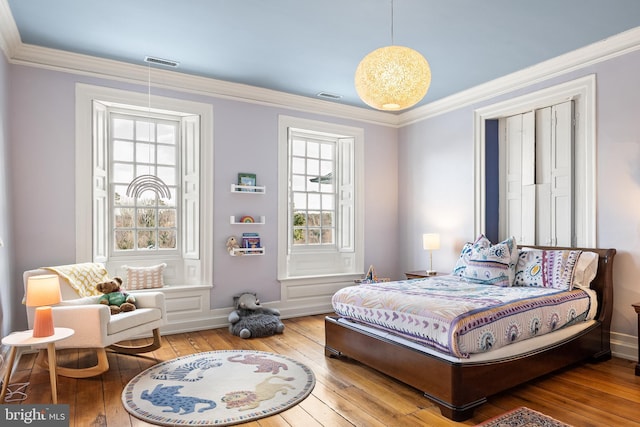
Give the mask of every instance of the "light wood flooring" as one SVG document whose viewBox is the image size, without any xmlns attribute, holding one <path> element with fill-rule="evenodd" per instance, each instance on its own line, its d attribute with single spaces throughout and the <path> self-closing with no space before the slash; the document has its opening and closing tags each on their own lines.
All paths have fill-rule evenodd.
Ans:
<svg viewBox="0 0 640 427">
<path fill-rule="evenodd" d="M 246 424 L 250 426 L 452 426 L 473 425 L 520 406 L 526 406 L 574 426 L 640 426 L 640 376 L 634 376 L 634 362 L 616 358 L 597 364 L 586 363 L 542 378 L 489 398 L 488 403 L 476 409 L 474 417 L 462 423 L 453 422 L 441 416 L 438 409 L 418 391 L 353 361 L 327 358 L 324 354 L 324 316 L 320 315 L 285 320 L 285 334 L 265 338 L 244 340 L 231 335 L 226 328 L 163 336 L 164 346 L 145 357 L 109 354 L 110 370 L 98 377 L 83 379 L 59 377 L 58 392 L 59 403 L 68 403 L 70 407 L 70 427 L 127 426 L 146 426 L 150 425 L 129 415 L 121 404 L 121 393 L 127 382 L 140 372 L 158 362 L 197 352 L 227 349 L 252 349 L 284 354 L 308 365 L 316 374 L 316 385 L 311 395 L 298 405 L 279 414 Z M 35 363 L 36 354 L 24 354 L 13 376 L 9 388 L 17 388 L 19 383 L 25 383 L 26 399 L 21 403 L 51 403 L 48 373 Z M 59 364 L 70 366 L 88 366 L 93 356 L 83 351 L 62 350 L 58 352 Z"/>
</svg>

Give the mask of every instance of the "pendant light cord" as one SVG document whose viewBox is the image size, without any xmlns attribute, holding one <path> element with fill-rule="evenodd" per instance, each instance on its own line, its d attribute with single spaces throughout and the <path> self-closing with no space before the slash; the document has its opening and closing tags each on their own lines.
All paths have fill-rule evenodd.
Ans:
<svg viewBox="0 0 640 427">
<path fill-rule="evenodd" d="M 394 43 L 394 0 L 391 0 L 391 44 L 393 47 Z"/>
<path fill-rule="evenodd" d="M 151 110 L 151 67 L 149 62 L 148 64 L 148 111 L 150 114 Z"/>
</svg>

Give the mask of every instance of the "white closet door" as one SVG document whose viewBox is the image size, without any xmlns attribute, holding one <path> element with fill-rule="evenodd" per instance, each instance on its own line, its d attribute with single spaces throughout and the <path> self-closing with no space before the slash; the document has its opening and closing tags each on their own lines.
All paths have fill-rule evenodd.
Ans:
<svg viewBox="0 0 640 427">
<path fill-rule="evenodd" d="M 531 245 L 572 246 L 574 214 L 573 191 L 574 122 L 573 101 L 505 118 L 500 120 L 500 239 L 515 236 L 518 244 Z"/>
<path fill-rule="evenodd" d="M 554 246 L 572 246 L 573 238 L 574 204 L 573 199 L 573 172 L 574 130 L 573 122 L 574 115 L 573 100 L 552 107 L 552 127 L 551 174 L 551 227 Z"/>
<path fill-rule="evenodd" d="M 514 235 L 518 241 L 522 234 L 522 119 L 521 115 L 500 119 L 500 145 L 499 149 L 500 157 L 500 175 L 499 183 L 500 189 L 499 204 L 500 226 L 499 233 L 502 240 L 505 236 Z"/>
<path fill-rule="evenodd" d="M 551 172 L 552 110 L 551 106 L 543 109 L 536 110 L 536 161 L 536 197 L 537 201 L 536 210 L 537 223 L 536 234 L 536 243 L 542 245 L 553 245 L 551 213 Z"/>
<path fill-rule="evenodd" d="M 519 244 L 535 244 L 535 165 L 535 123 L 533 111 L 523 114 L 509 117 L 500 120 L 501 137 L 500 150 L 500 217 L 507 221 L 500 221 L 500 238 L 504 239 L 513 235 Z"/>
<path fill-rule="evenodd" d="M 535 176 L 536 154 L 535 115 L 533 111 L 522 114 L 522 204 L 521 235 L 517 242 L 519 244 L 533 245 L 536 244 L 536 229 L 537 225 L 536 216 L 536 187 Z"/>
</svg>

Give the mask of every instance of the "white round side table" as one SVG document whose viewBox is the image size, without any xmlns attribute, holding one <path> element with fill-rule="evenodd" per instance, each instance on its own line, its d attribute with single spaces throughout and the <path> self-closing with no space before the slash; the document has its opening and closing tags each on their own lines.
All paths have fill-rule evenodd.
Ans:
<svg viewBox="0 0 640 427">
<path fill-rule="evenodd" d="M 2 388 L 0 394 L 0 404 L 4 403 L 6 393 L 15 360 L 17 348 L 46 344 L 47 348 L 49 370 L 53 404 L 57 404 L 57 382 L 56 365 L 55 342 L 65 339 L 73 335 L 76 332 L 70 328 L 61 328 L 55 327 L 53 336 L 38 338 L 34 338 L 32 330 L 17 332 L 10 334 L 2 339 L 2 344 L 11 347 L 7 368 L 3 381 Z"/>
</svg>

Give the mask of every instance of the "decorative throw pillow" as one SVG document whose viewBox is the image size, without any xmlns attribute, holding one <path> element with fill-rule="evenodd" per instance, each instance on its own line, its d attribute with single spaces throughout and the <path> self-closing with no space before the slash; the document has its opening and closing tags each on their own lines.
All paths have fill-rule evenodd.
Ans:
<svg viewBox="0 0 640 427">
<path fill-rule="evenodd" d="M 160 288 L 164 286 L 163 273 L 167 265 L 165 262 L 161 264 L 147 267 L 135 267 L 123 266 L 126 272 L 126 289 L 129 290 Z"/>
<path fill-rule="evenodd" d="M 451 275 L 463 276 L 465 270 L 467 266 L 474 247 L 481 247 L 485 248 L 491 246 L 491 242 L 484 235 L 480 235 L 475 242 L 466 242 L 461 251 L 460 255 L 454 268 Z"/>
<path fill-rule="evenodd" d="M 532 249 L 521 251 L 518 258 L 514 282 L 514 286 L 524 286 L 553 288 L 563 290 L 571 290 L 574 277 L 575 266 L 581 254 L 580 250 L 544 250 Z"/>
<path fill-rule="evenodd" d="M 513 285 L 515 270 L 518 259 L 518 252 L 516 242 L 514 236 L 494 245 L 485 246 L 475 245 L 472 247 L 468 256 L 467 265 L 462 274 L 462 277 L 474 282 L 505 287 Z"/>
</svg>

